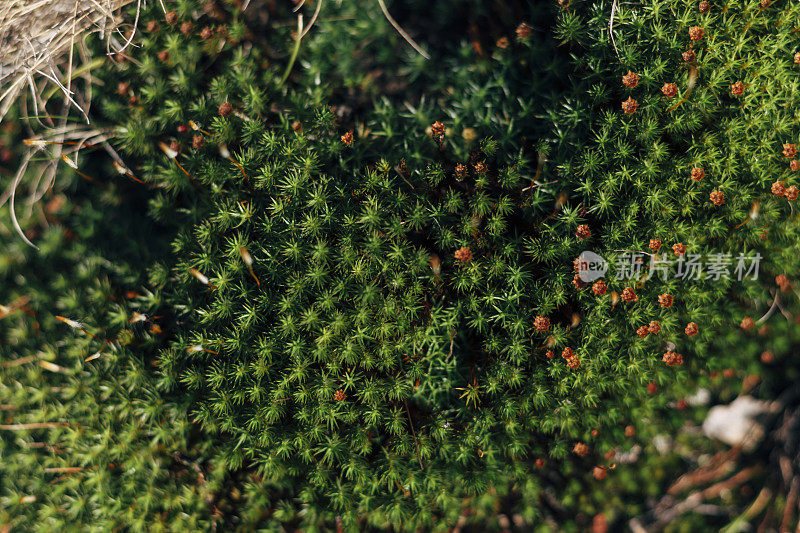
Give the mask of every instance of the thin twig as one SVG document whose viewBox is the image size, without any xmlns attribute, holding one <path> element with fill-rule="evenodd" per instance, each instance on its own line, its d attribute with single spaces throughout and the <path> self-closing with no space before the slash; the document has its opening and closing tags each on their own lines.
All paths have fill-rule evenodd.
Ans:
<svg viewBox="0 0 800 533">
<path fill-rule="evenodd" d="M 303 22 L 303 16 L 301 13 L 298 17 L 298 25 L 297 34 L 291 56 L 282 77 L 276 86 L 281 87 L 287 81 L 299 53 L 300 46 L 302 39 L 303 31 L 304 27 Z"/>
<path fill-rule="evenodd" d="M 618 9 L 618 0 L 613 0 L 610 18 L 609 27 L 609 32 L 615 52 L 618 58 L 621 62 L 621 58 L 614 37 L 613 30 L 615 15 Z"/>
<path fill-rule="evenodd" d="M 424 469 L 423 462 L 422 464 L 418 441 L 415 432 L 409 409 L 408 407 L 407 400 L 404 399 L 404 402 L 410 426 L 412 431 L 412 435 L 414 439 L 416 452 L 418 458 L 419 464 L 421 469 Z"/>
<path fill-rule="evenodd" d="M 46 429 L 60 427 L 65 427 L 69 424 L 64 423 L 50 422 L 42 422 L 40 423 L 31 423 L 9 424 L 4 424 L 0 425 L 0 430 L 7 430 L 16 431 L 38 429 Z"/>
<path fill-rule="evenodd" d="M 316 8 L 309 23 L 307 28 L 305 29 L 300 37 L 302 39 L 312 28 L 316 22 L 321 10 L 323 4 L 323 0 L 318 0 Z"/>
<path fill-rule="evenodd" d="M 389 12 L 385 4 L 384 0 L 377 0 L 384 15 L 389 22 L 402 37 L 421 55 L 426 59 L 431 60 L 430 56 L 412 39 L 394 19 Z"/>
<path fill-rule="evenodd" d="M 781 524 L 779 531 L 790 531 L 790 525 L 798 499 L 798 491 L 800 491 L 800 480 L 796 477 L 792 479 L 792 480 L 784 508 Z"/>
<path fill-rule="evenodd" d="M 7 368 L 19 366 L 35 361 L 38 358 L 34 355 L 27 356 L 19 357 L 18 358 L 0 363 L 0 367 Z"/>
<path fill-rule="evenodd" d="M 774 297 L 773 302 L 766 314 L 756 321 L 757 324 L 760 324 L 767 320 L 773 314 L 775 310 L 779 305 L 779 293 L 777 290 Z"/>
</svg>

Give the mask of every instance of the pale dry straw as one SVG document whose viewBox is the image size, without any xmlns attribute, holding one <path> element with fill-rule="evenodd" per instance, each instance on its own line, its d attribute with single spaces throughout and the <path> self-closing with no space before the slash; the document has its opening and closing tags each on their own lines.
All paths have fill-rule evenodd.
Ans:
<svg viewBox="0 0 800 533">
<path fill-rule="evenodd" d="M 72 104 L 77 105 L 71 87 L 74 48 L 82 43 L 82 37 L 88 32 L 100 31 L 101 37 L 108 39 L 109 47 L 119 42 L 119 9 L 133 0 L 0 0 L 0 120 L 6 114 L 21 91 L 26 88 L 30 88 L 35 112 L 43 102 L 40 82 L 56 84 Z"/>
<path fill-rule="evenodd" d="M 106 142 L 110 134 L 88 125 L 88 109 L 91 99 L 91 70 L 94 65 L 84 46 L 84 36 L 96 31 L 107 44 L 107 53 L 111 55 L 121 52 L 131 44 L 138 20 L 138 10 L 143 0 L 137 0 L 137 16 L 126 38 L 123 34 L 120 9 L 135 0 L 0 0 L 0 121 L 12 106 L 18 104 L 23 115 L 27 114 L 47 131 L 36 142 L 26 143 L 28 149 L 10 186 L 0 194 L 0 206 L 10 201 L 12 223 L 15 229 L 27 243 L 33 245 L 24 234 L 17 220 L 17 192 L 35 154 L 45 152 L 47 162 L 38 166 L 28 184 L 27 213 L 54 183 L 59 161 L 69 152 L 76 156 L 84 142 L 98 143 L 111 153 L 116 162 L 120 159 Z M 59 116 L 49 116 L 46 108 L 48 99 L 57 93 L 64 97 Z M 77 108 L 87 123 L 84 127 L 69 123 L 66 117 L 71 107 Z M 72 81 L 79 76 L 88 79 L 84 91 L 75 91 Z"/>
</svg>

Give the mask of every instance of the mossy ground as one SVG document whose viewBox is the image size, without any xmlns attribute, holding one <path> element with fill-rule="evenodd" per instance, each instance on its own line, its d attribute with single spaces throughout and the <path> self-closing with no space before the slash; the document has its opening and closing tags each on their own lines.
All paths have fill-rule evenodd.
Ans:
<svg viewBox="0 0 800 533">
<path fill-rule="evenodd" d="M 113 143 L 141 184 L 117 174 L 102 151 L 88 157 L 81 171 L 98 181 L 91 183 L 66 170 L 44 205 L 23 221 L 40 252 L 15 239 L 9 223 L 0 259 L 0 302 L 18 302 L 0 324 L 3 416 L 0 517 L 21 529 L 264 529 L 446 529 L 464 520 L 495 530 L 516 514 L 518 528 L 582 530 L 601 512 L 616 526 L 643 511 L 683 466 L 714 445 L 679 432 L 683 423 L 702 420 L 703 408 L 678 409 L 679 401 L 702 386 L 727 399 L 746 375 L 761 374 L 760 393 L 769 397 L 791 377 L 796 324 L 776 314 L 766 328 L 740 329 L 743 317 L 760 318 L 779 294 L 787 316 L 798 308 L 791 291 L 778 293 L 775 276 L 797 272 L 797 220 L 792 200 L 772 194 L 772 183 L 796 181 L 783 145 L 798 141 L 797 70 L 791 46 L 800 8 L 782 4 L 763 8 L 756 2 L 700 13 L 694 3 L 653 0 L 617 11 L 614 43 L 607 32 L 612 2 L 580 2 L 565 9 L 542 2 L 406 4 L 395 16 L 428 48 L 428 62 L 408 47 L 372 2 L 328 3 L 291 63 L 293 16 L 280 5 L 242 13 L 236 5 L 181 0 L 167 18 L 157 3 L 143 11 L 135 49 L 96 71 L 95 123 L 115 130 Z M 761 253 L 760 279 L 615 280 L 612 267 L 603 295 L 576 282 L 573 259 L 589 248 L 613 264 L 631 249 L 674 259 L 671 247 L 680 242 L 695 255 Z M 683 366 L 667 366 L 661 359 L 668 350 L 683 354 Z M 672 451 L 656 451 L 653 438 L 674 435 Z M 636 463 L 618 459 L 635 446 L 643 448 Z M 658 320 L 661 332 L 642 336 L 636 330 Z M 767 368 L 758 356 L 767 347 L 778 359 Z M 641 77 L 633 87 L 621 80 L 630 69 Z M 535 317 L 549 317 L 547 331 L 536 330 Z M 712 204 L 710 193 L 724 193 L 724 204 Z M 10 134 L 5 143 L 18 146 L 21 133 Z M 559 356 L 568 347 L 580 365 Z M 702 181 L 692 180 L 693 168 L 704 168 Z M 676 96 L 661 88 L 675 82 Z M 700 333 L 684 333 L 691 321 Z"/>
</svg>

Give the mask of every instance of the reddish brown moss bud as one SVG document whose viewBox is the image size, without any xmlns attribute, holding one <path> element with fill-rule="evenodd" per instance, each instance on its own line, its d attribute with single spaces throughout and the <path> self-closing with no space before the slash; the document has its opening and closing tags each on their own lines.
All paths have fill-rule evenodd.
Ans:
<svg viewBox="0 0 800 533">
<path fill-rule="evenodd" d="M 781 181 L 775 181 L 771 187 L 771 191 L 774 195 L 779 196 L 784 196 L 786 192 L 785 184 Z"/>
<path fill-rule="evenodd" d="M 704 29 L 699 26 L 693 26 L 689 28 L 689 36 L 692 41 L 699 41 L 704 37 L 705 33 Z"/>
<path fill-rule="evenodd" d="M 550 322 L 548 318 L 541 316 L 537 316 L 534 321 L 534 325 L 537 331 L 541 331 L 542 332 L 547 331 L 550 327 Z"/>
<path fill-rule="evenodd" d="M 516 33 L 519 40 L 525 40 L 529 38 L 532 34 L 533 29 L 529 24 L 522 22 L 516 29 Z"/>
<path fill-rule="evenodd" d="M 622 102 L 621 106 L 624 112 L 629 114 L 636 113 L 638 107 L 638 103 L 634 98 L 629 97 L 628 99 Z"/>
<path fill-rule="evenodd" d="M 472 259 L 472 255 L 471 251 L 469 247 L 462 247 L 456 251 L 454 255 L 456 259 L 464 263 L 468 262 Z"/>
<path fill-rule="evenodd" d="M 683 364 L 683 359 L 681 354 L 678 354 L 672 351 L 667 351 L 662 358 L 662 361 L 668 365 L 666 366 L 672 366 L 679 365 Z"/>
<path fill-rule="evenodd" d="M 593 284 L 592 289 L 595 294 L 599 296 L 604 295 L 607 291 L 607 286 L 605 282 L 601 280 L 598 280 Z"/>
<path fill-rule="evenodd" d="M 672 306 L 674 302 L 673 296 L 667 293 L 662 293 L 664 294 L 659 295 L 658 299 L 659 303 L 662 308 L 667 308 Z"/>
<path fill-rule="evenodd" d="M 636 74 L 629 70 L 628 73 L 622 76 L 622 81 L 624 85 L 630 88 L 633 88 L 637 86 L 640 80 L 640 76 Z"/>
<path fill-rule="evenodd" d="M 624 301 L 629 302 L 633 302 L 638 300 L 638 297 L 632 288 L 625 288 L 623 291 L 621 296 Z"/>
</svg>

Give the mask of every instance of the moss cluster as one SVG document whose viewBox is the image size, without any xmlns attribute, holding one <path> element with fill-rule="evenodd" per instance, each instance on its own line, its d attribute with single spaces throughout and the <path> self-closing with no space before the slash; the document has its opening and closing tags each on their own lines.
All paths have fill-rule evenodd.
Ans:
<svg viewBox="0 0 800 533">
<path fill-rule="evenodd" d="M 650 0 L 634 7 L 600 0 L 563 6 L 533 2 L 408 3 L 395 14 L 432 55 L 427 62 L 399 37 L 374 2 L 328 3 L 293 55 L 295 19 L 275 5 L 254 13 L 229 4 L 182 0 L 143 9 L 135 48 L 93 73 L 98 94 L 92 120 L 117 132 L 112 142 L 142 185 L 118 177 L 100 152 L 90 158 L 103 189 L 84 182 L 50 200 L 61 211 L 28 221 L 41 253 L 11 239 L 1 250 L 2 302 L 21 302 L 0 323 L 0 403 L 10 406 L 9 424 L 48 423 L 0 432 L 3 459 L 0 507 L 18 527 L 48 527 L 61 521 L 104 528 L 258 527 L 446 529 L 463 517 L 497 527 L 496 506 L 537 527 L 581 528 L 608 504 L 603 483 L 634 499 L 631 480 L 652 477 L 616 463 L 614 454 L 682 424 L 674 402 L 713 381 L 716 371 L 758 372 L 751 352 L 768 343 L 780 355 L 791 347 L 762 328 L 743 329 L 779 301 L 787 314 L 798 306 L 789 289 L 799 261 L 795 206 L 798 74 L 793 48 L 800 7 L 782 3 L 698 7 L 695 2 Z M 723 260 L 730 253 L 729 277 L 647 276 L 652 261 Z M 611 264 L 602 284 L 584 283 L 573 262 L 586 249 L 599 254 Z M 737 255 L 761 255 L 758 279 L 736 279 Z M 630 253 L 642 257 L 641 274 L 618 280 Z M 62 475 L 51 480 L 35 469 Z M 52 221 L 63 218 L 71 233 Z"/>
</svg>

